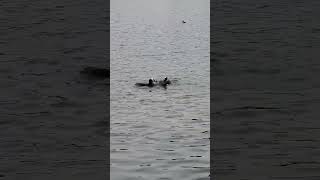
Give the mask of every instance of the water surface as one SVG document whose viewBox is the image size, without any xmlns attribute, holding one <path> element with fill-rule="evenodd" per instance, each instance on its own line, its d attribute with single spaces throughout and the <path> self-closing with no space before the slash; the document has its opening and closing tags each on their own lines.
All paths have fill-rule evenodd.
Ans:
<svg viewBox="0 0 320 180">
<path fill-rule="evenodd" d="M 214 154 L 213 158 L 215 174 L 213 178 L 226 180 L 241 179 L 253 180 L 260 179 L 308 179 L 320 179 L 319 172 L 320 167 L 319 136 L 319 74 L 319 55 L 320 25 L 317 20 L 320 14 L 320 2 L 315 0 L 302 1 L 298 0 L 285 0 L 281 1 L 271 0 L 231 0 L 229 1 L 214 1 L 213 6 L 214 12 L 213 23 L 213 59 L 212 68 L 214 87 L 213 97 L 214 101 Z"/>
<path fill-rule="evenodd" d="M 110 80 L 111 102 L 111 179 L 115 180 L 132 179 L 208 179 L 209 173 L 209 136 L 210 132 L 209 125 L 209 37 L 209 0 L 196 1 L 168 0 L 136 0 L 130 1 L 118 0 L 111 2 L 111 76 Z M 134 86 L 136 82 L 147 82 L 150 77 L 161 79 L 166 76 L 175 82 L 166 89 L 158 87 L 152 88 L 143 88 Z M 182 23 L 183 19 L 187 23 Z"/>
</svg>

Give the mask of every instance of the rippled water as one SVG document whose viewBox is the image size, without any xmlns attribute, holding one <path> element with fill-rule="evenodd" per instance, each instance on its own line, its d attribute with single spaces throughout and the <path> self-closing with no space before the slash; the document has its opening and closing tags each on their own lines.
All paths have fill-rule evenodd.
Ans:
<svg viewBox="0 0 320 180">
<path fill-rule="evenodd" d="M 214 1 L 213 34 L 213 60 L 214 104 L 214 134 L 215 146 L 213 159 L 215 173 L 213 178 L 226 180 L 243 179 L 251 180 L 262 179 L 320 179 L 319 172 L 320 167 L 319 134 L 319 77 L 319 53 L 320 27 L 318 19 L 320 12 L 320 2 L 316 0 L 301 1 L 297 0 L 285 0 L 281 1 L 273 0 L 232 0 L 228 1 Z"/>
<path fill-rule="evenodd" d="M 1 86 L 0 91 L 0 179 L 30 179 L 34 180 L 67 179 L 85 180 L 90 179 L 106 179 L 106 164 L 107 158 L 103 158 L 106 154 L 107 123 L 106 118 L 107 85 L 104 80 L 91 79 L 78 73 L 86 66 L 105 67 L 107 56 L 107 1 L 103 0 L 79 0 L 75 1 L 69 0 L 50 1 L 42 0 L 11 0 L 0 2 L 0 82 Z"/>
<path fill-rule="evenodd" d="M 110 81 L 111 99 L 111 179 L 115 180 L 132 179 L 208 179 L 209 173 L 209 124 L 209 75 L 210 71 L 209 66 L 209 0 L 200 0 L 196 1 L 188 0 L 111 0 L 111 76 Z M 152 88 L 143 88 L 134 86 L 136 82 L 147 82 L 150 77 L 161 79 L 166 76 L 175 82 L 166 89 L 158 87 Z M 187 23 L 182 23 L 183 19 Z"/>
</svg>

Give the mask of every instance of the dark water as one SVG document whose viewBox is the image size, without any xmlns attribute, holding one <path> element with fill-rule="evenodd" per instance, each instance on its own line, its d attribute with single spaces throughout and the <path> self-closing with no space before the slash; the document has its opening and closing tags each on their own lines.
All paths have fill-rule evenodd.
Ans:
<svg viewBox="0 0 320 180">
<path fill-rule="evenodd" d="M 111 2 L 111 109 L 111 179 L 115 180 L 134 179 L 208 179 L 209 171 L 209 100 L 209 11 L 209 0 L 196 1 L 174 0 L 135 0 L 131 1 L 115 0 Z M 166 76 L 174 82 L 166 88 L 143 88 L 134 86 L 138 82 L 147 82 L 149 78 L 161 79 Z M 183 19 L 187 23 L 182 23 Z"/>
<path fill-rule="evenodd" d="M 77 1 L 69 0 L 50 1 L 42 0 L 16 0 L 4 1 L 0 0 L 0 7 L 0 95 L 0 179 L 30 179 L 34 180 L 51 179 L 106 179 L 107 158 L 101 158 L 106 156 L 106 133 L 107 129 L 106 116 L 106 91 L 107 87 L 105 81 L 90 80 L 79 73 L 83 66 L 90 66 L 105 67 L 107 58 L 107 1 L 101 0 L 86 1 L 82 0 Z"/>
<path fill-rule="evenodd" d="M 230 1 L 216 1 L 212 4 L 214 17 L 212 35 L 213 48 L 212 61 L 214 108 L 213 116 L 215 145 L 214 152 L 214 178 L 219 179 L 316 179 L 320 179 L 320 152 L 319 147 L 320 125 L 318 108 L 320 104 L 319 93 L 320 84 L 318 79 L 320 70 L 319 54 L 320 26 L 318 19 L 320 12 L 320 2 L 313 0 L 306 1 L 294 0 L 288 1 L 262 0 L 254 1 L 248 0 L 240 1 L 232 0 Z"/>
</svg>

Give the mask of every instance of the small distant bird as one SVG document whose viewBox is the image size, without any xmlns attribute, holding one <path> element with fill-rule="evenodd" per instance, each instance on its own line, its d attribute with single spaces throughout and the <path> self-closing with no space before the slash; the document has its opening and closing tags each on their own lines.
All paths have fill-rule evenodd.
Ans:
<svg viewBox="0 0 320 180">
<path fill-rule="evenodd" d="M 186 23 L 187 22 L 183 20 L 182 23 Z"/>
</svg>

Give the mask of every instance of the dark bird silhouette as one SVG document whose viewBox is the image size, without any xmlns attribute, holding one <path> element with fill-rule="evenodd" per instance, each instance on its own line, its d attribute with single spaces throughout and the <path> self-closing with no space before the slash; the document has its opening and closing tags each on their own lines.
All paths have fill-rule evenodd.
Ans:
<svg viewBox="0 0 320 180">
<path fill-rule="evenodd" d="M 137 86 L 145 86 L 152 87 L 156 85 L 155 82 L 155 80 L 151 79 L 150 78 L 148 83 L 136 83 Z"/>
<path fill-rule="evenodd" d="M 150 81 L 147 83 L 137 83 L 134 85 L 139 86 L 146 86 L 150 87 L 159 86 L 165 87 L 169 84 L 171 84 L 171 81 L 166 77 L 162 80 L 161 80 L 158 82 L 152 78 L 148 80 Z"/>
<path fill-rule="evenodd" d="M 186 21 L 182 20 L 182 23 L 186 23 Z"/>
<path fill-rule="evenodd" d="M 163 86 L 167 86 L 167 85 L 171 84 L 171 81 L 166 77 L 165 76 L 164 80 L 159 81 L 159 85 Z"/>
</svg>

